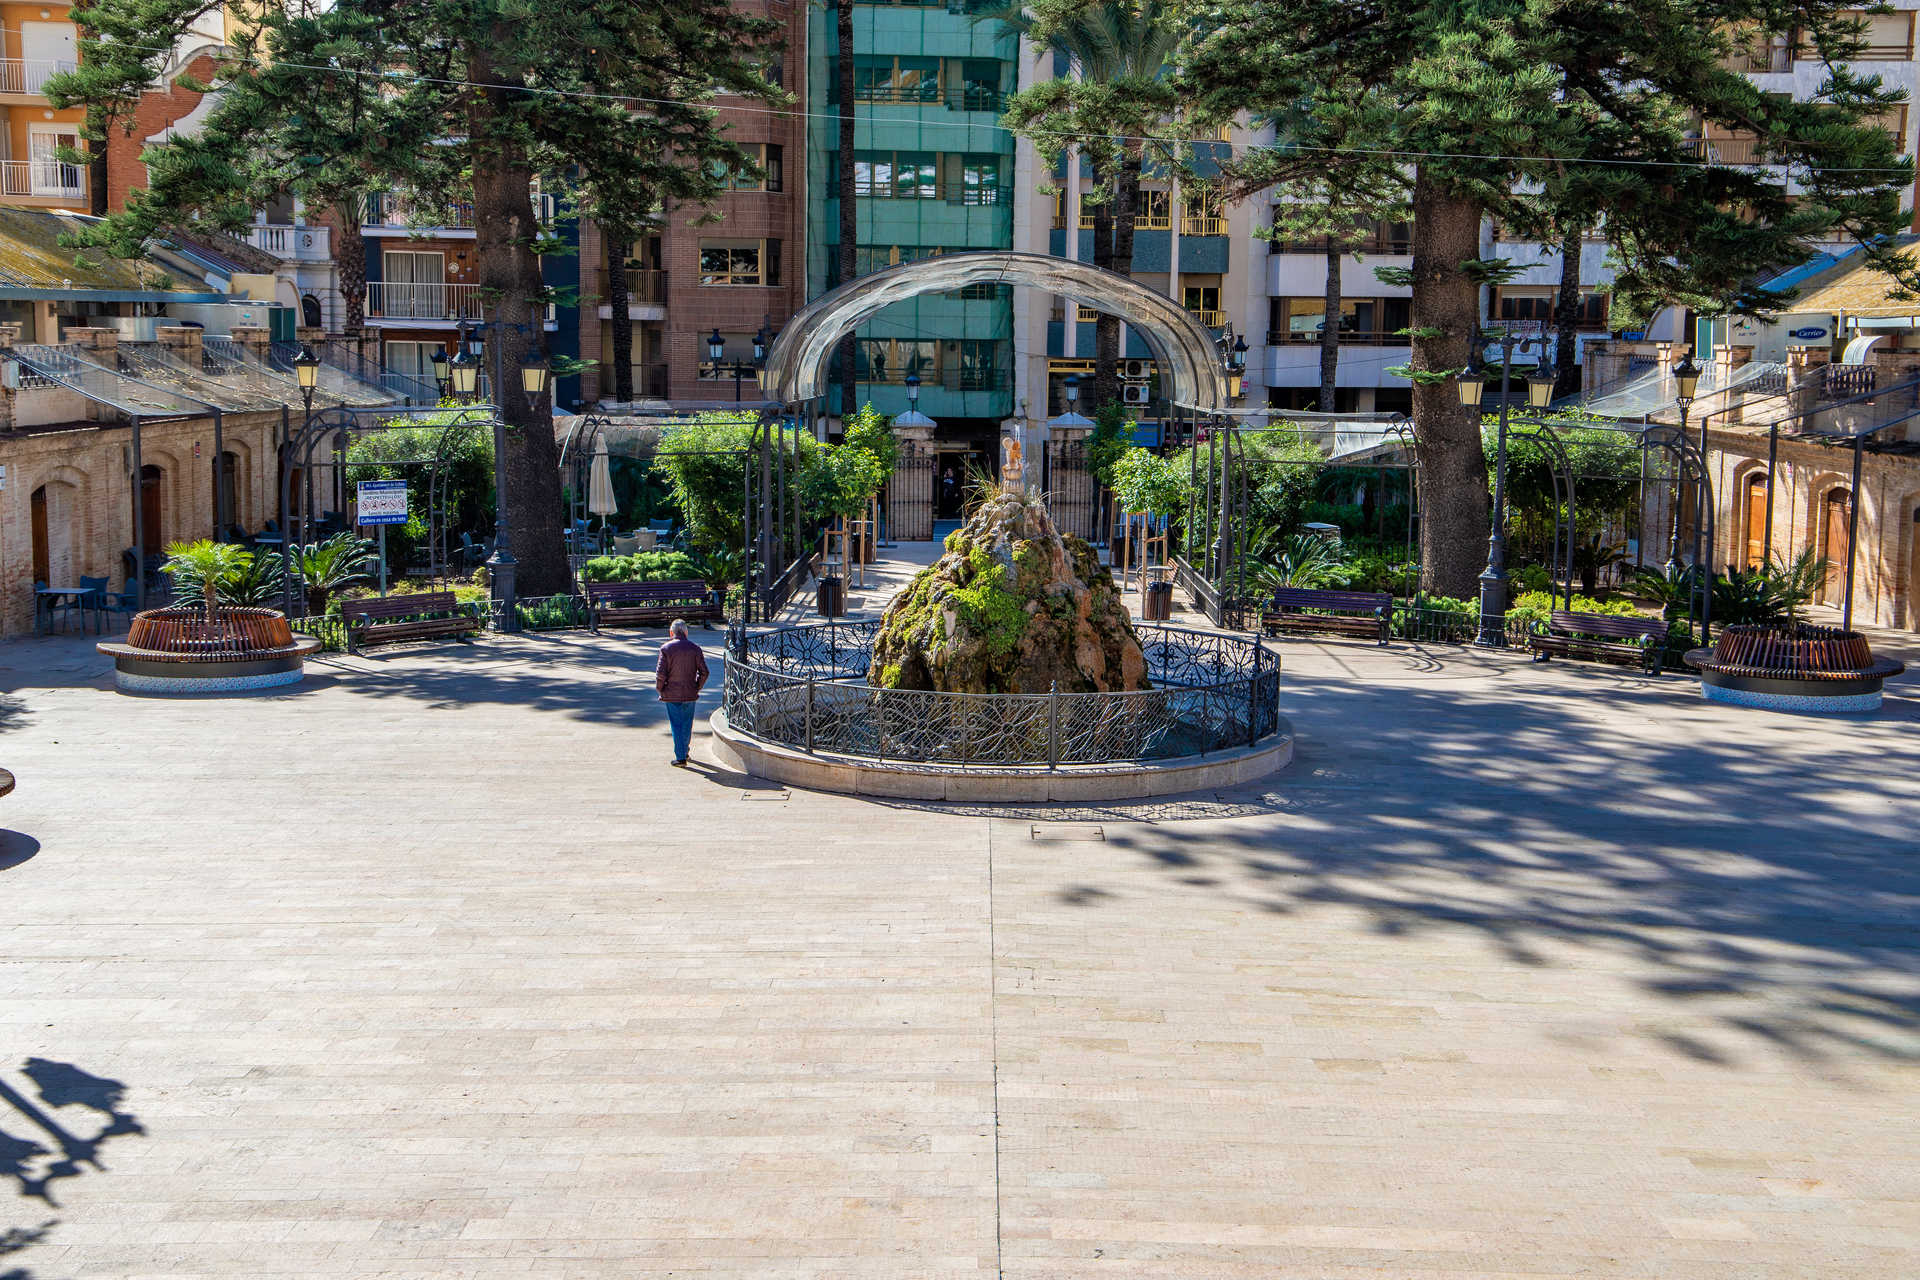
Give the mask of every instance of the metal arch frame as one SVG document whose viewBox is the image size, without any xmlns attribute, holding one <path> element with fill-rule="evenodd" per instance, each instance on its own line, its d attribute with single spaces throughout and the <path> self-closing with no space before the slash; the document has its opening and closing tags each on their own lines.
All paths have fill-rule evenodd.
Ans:
<svg viewBox="0 0 1920 1280">
<path fill-rule="evenodd" d="M 451 561 L 449 510 L 451 487 L 448 464 L 453 447 L 471 438 L 474 432 L 492 425 L 492 416 L 482 418 L 463 416 L 461 420 L 444 425 L 436 442 L 429 477 L 429 542 L 430 566 L 436 580 L 447 577 Z"/>
<path fill-rule="evenodd" d="M 1696 620 L 1700 623 L 1700 644 L 1706 644 L 1709 637 L 1714 579 L 1713 558 L 1717 537 L 1717 513 L 1706 459 L 1695 440 L 1690 438 L 1684 425 L 1650 423 L 1640 431 L 1642 450 L 1660 449 L 1675 461 L 1673 474 L 1667 478 L 1671 488 L 1670 511 L 1669 564 L 1677 567 L 1680 500 L 1683 486 L 1689 478 L 1697 485 L 1699 514 L 1693 523 L 1691 549 L 1696 576 L 1688 600 L 1689 626 Z M 1644 532 L 1645 509 L 1643 497 L 1641 518 Z"/>
<path fill-rule="evenodd" d="M 410 460 L 413 465 L 428 464 L 439 470 L 445 459 L 447 437 L 466 428 L 492 427 L 498 416 L 492 405 L 454 407 L 413 409 L 332 407 L 307 415 L 301 425 L 289 433 L 280 453 L 280 520 L 284 541 L 283 605 L 288 617 L 305 616 L 305 584 L 303 571 L 293 552 L 295 547 L 309 544 L 313 526 L 313 473 L 315 448 L 330 438 L 334 441 L 334 456 L 330 463 L 337 483 L 343 483 L 348 438 L 354 434 L 365 435 L 412 426 L 440 427 L 434 458 Z M 297 532 L 289 514 L 292 503 L 292 475 L 296 467 L 300 472 L 304 487 Z M 432 507 L 438 488 L 437 478 L 429 477 L 429 502 Z M 419 418 L 455 415 L 453 422 L 420 422 Z"/>
<path fill-rule="evenodd" d="M 1565 609 L 1572 610 L 1576 528 L 1575 513 L 1577 479 L 1564 441 L 1549 420 L 1529 415 L 1510 418 L 1506 430 L 1509 443 L 1517 439 L 1532 439 L 1547 449 L 1553 464 L 1550 468 L 1556 504 L 1553 550 L 1559 580 L 1564 584 Z M 1510 517 L 1512 503 L 1509 499 L 1502 514 Z"/>
<path fill-rule="evenodd" d="M 822 397 L 826 362 L 840 340 L 885 307 L 926 293 L 945 292 L 976 284 L 1000 283 L 1037 288 L 1077 304 L 1115 314 L 1144 338 L 1169 383 L 1168 401 L 1204 414 L 1224 410 L 1229 400 L 1214 336 L 1177 302 L 1117 273 L 1072 260 L 1036 253 L 986 251 L 942 255 L 907 263 L 849 281 L 812 302 L 783 327 L 768 350 L 764 383 L 773 402 L 789 406 Z"/>
</svg>

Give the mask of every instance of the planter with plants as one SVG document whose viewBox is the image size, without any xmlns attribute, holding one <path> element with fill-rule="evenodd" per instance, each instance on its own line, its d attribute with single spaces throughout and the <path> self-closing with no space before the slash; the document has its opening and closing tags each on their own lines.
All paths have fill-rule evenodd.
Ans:
<svg viewBox="0 0 1920 1280">
<path fill-rule="evenodd" d="M 228 693 L 287 685 L 302 679 L 304 659 L 322 647 L 318 638 L 294 635 L 285 614 L 257 603 L 280 592 L 283 570 L 276 555 L 258 557 L 237 545 L 204 540 L 169 545 L 163 571 L 173 578 L 179 604 L 135 614 L 125 642 L 101 642 L 98 651 L 115 659 L 116 687 L 129 693 Z"/>
<path fill-rule="evenodd" d="M 1881 707 L 1885 679 L 1906 669 L 1897 660 L 1874 656 L 1865 636 L 1856 631 L 1804 622 L 1799 611 L 1817 594 L 1830 566 L 1809 549 L 1793 560 L 1728 574 L 1714 585 L 1715 616 L 1728 619 L 1711 646 L 1690 650 L 1684 661 L 1700 672 L 1704 698 L 1733 705 L 1808 713 L 1866 713 Z"/>
</svg>

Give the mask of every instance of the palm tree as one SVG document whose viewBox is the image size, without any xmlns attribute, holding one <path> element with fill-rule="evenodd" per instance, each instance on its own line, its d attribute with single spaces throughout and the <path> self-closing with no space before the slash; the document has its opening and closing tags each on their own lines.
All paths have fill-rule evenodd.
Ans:
<svg viewBox="0 0 1920 1280">
<path fill-rule="evenodd" d="M 374 544 L 351 533 L 343 532 L 317 544 L 297 545 L 292 549 L 293 565 L 298 572 L 307 597 L 309 612 L 317 614 L 324 613 L 331 593 L 369 579 L 376 560 Z"/>
<path fill-rule="evenodd" d="M 193 542 L 177 542 L 166 545 L 167 560 L 160 570 L 170 575 L 178 588 L 190 591 L 197 588 L 202 595 L 204 609 L 209 622 L 216 617 L 219 592 L 224 580 L 249 568 L 253 559 L 252 554 L 236 544 L 200 540 Z"/>
<path fill-rule="evenodd" d="M 1158 0 L 1110 0 L 1040 17 L 1018 3 L 982 14 L 976 21 L 992 21 L 1066 59 L 1070 78 L 1021 91 L 1009 103 L 1006 119 L 1014 131 L 1055 153 L 1075 144 L 1091 159 L 1100 191 L 1093 205 L 1093 265 L 1129 276 L 1132 270 L 1141 178 L 1151 139 L 1169 139 L 1152 145 L 1157 153 L 1172 154 L 1169 125 L 1178 108 L 1165 83 L 1187 29 L 1174 5 Z M 1120 319 L 1103 311 L 1096 323 L 1096 366 L 1091 402 L 1094 408 L 1119 399 Z M 1173 234 L 1178 235 L 1180 210 L 1173 210 Z M 1078 227 L 1067 227 L 1067 236 L 1078 236 Z"/>
</svg>

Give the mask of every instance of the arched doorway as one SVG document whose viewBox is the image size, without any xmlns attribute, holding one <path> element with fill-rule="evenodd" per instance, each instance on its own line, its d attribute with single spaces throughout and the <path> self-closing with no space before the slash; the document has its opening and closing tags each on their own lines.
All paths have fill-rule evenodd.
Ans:
<svg viewBox="0 0 1920 1280">
<path fill-rule="evenodd" d="M 138 523 L 140 543 L 149 557 L 155 554 L 164 546 L 164 514 L 162 509 L 163 469 L 155 464 L 142 465 L 139 481 Z"/>
<path fill-rule="evenodd" d="M 302 295 L 300 302 L 303 326 L 310 328 L 321 328 L 324 324 L 321 302 L 311 293 Z"/>
<path fill-rule="evenodd" d="M 1835 486 L 1827 491 L 1822 504 L 1821 518 L 1822 554 L 1829 564 L 1822 596 L 1823 603 L 1838 605 L 1842 603 L 1852 550 L 1849 529 L 1851 521 L 1853 496 L 1851 490 L 1844 486 Z"/>
<path fill-rule="evenodd" d="M 49 583 L 51 579 L 51 552 L 48 519 L 48 498 L 45 485 L 33 490 L 30 498 L 33 576 L 35 583 Z"/>
<path fill-rule="evenodd" d="M 239 496 L 238 476 L 239 462 L 238 455 L 231 451 L 222 452 L 214 465 L 213 478 L 215 500 L 216 522 L 222 526 L 221 533 L 225 534 L 227 525 L 240 526 L 243 522 L 238 500 Z"/>
<path fill-rule="evenodd" d="M 1770 494 L 1770 477 L 1764 472 L 1754 472 L 1746 477 L 1743 487 L 1742 514 L 1745 523 L 1746 567 L 1750 569 L 1763 568 L 1768 559 L 1767 537 Z"/>
</svg>

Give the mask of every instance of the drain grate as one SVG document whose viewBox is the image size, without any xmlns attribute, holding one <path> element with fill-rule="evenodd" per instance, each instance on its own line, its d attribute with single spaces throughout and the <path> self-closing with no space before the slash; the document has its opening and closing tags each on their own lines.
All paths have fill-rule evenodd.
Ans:
<svg viewBox="0 0 1920 1280">
<path fill-rule="evenodd" d="M 742 791 L 741 796 L 744 801 L 763 802 L 784 802 L 790 799 L 790 792 L 785 789 L 754 789 Z"/>
<path fill-rule="evenodd" d="M 1030 841 L 1045 843 L 1105 842 L 1104 827 L 1098 824 L 1052 823 L 1036 823 L 1029 826 Z"/>
</svg>

